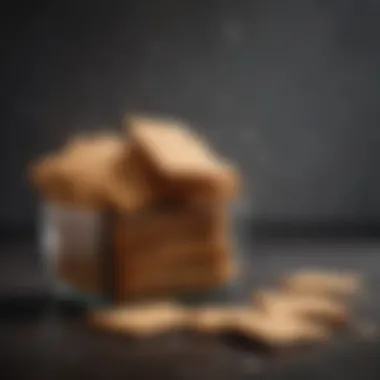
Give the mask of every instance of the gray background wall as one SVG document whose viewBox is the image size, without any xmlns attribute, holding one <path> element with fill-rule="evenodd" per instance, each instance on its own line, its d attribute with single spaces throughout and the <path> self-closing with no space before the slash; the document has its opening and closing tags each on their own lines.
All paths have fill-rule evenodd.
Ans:
<svg viewBox="0 0 380 380">
<path fill-rule="evenodd" d="M 0 201 L 0 225 L 29 226 L 34 222 L 35 198 L 25 179 L 25 165 L 32 158 L 56 147 L 74 131 L 118 125 L 125 111 L 143 111 L 173 115 L 189 121 L 211 138 L 219 149 L 239 163 L 247 179 L 247 206 L 253 204 L 257 219 L 291 221 L 380 220 L 379 128 L 380 116 L 380 1 L 366 0 L 239 0 L 189 1 L 141 0 L 127 3 L 108 1 L 86 2 L 53 2 L 48 6 L 36 3 L 35 9 L 20 8 L 13 14 L 4 14 L 0 84 L 2 91 L 0 141 L 1 194 Z"/>
</svg>

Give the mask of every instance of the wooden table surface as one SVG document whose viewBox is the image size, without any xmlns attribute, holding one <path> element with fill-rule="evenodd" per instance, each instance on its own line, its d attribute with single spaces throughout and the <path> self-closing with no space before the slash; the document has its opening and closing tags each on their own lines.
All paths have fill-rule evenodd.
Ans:
<svg viewBox="0 0 380 380">
<path fill-rule="evenodd" d="M 306 351 L 270 357 L 249 347 L 242 342 L 206 337 L 180 332 L 141 341 L 134 341 L 93 331 L 87 327 L 83 321 L 82 309 L 67 305 L 63 308 L 51 302 L 48 296 L 48 288 L 35 244 L 30 241 L 21 240 L 2 244 L 0 258 L 0 377 L 12 379 L 70 379 L 180 379 L 249 379 L 257 378 L 280 379 L 376 379 L 380 378 L 380 339 L 364 340 L 349 335 L 339 337 L 327 346 L 312 348 Z M 244 261 L 245 275 L 243 281 L 229 293 L 232 301 L 243 300 L 253 288 L 274 284 L 280 275 L 299 268 L 313 266 L 357 270 L 367 278 L 371 301 L 359 311 L 365 319 L 380 324 L 380 308 L 375 293 L 380 286 L 380 241 L 355 240 L 293 239 L 256 241 L 239 238 L 237 250 Z"/>
</svg>

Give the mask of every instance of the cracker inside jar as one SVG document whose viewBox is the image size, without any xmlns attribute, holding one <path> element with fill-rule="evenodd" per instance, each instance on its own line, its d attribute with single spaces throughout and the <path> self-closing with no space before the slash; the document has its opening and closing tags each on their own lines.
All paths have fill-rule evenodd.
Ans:
<svg viewBox="0 0 380 380">
<path fill-rule="evenodd" d="M 228 208 L 237 193 L 237 177 L 235 168 L 216 154 L 187 127 L 173 123 L 142 118 L 123 134 L 119 135 L 111 133 L 78 136 L 72 139 L 63 148 L 44 163 L 35 167 L 35 183 L 45 199 L 51 200 L 63 209 L 73 210 L 87 208 L 99 215 L 106 226 L 105 239 L 110 258 L 105 258 L 102 245 L 100 276 L 119 302 L 141 297 L 154 296 L 160 297 L 216 290 L 228 284 L 236 272 L 232 248 L 229 242 Z M 175 205 L 172 220 L 167 222 L 163 218 L 151 228 L 146 217 L 156 212 L 168 213 L 169 205 Z M 181 221 L 180 212 L 182 208 L 192 211 L 191 223 Z M 73 260 L 67 266 L 69 272 L 81 273 L 77 261 Z M 126 223 L 119 228 L 118 219 L 131 220 L 132 228 Z M 187 258 L 188 262 L 174 262 L 177 257 Z M 200 210 L 211 209 L 207 218 Z M 156 235 L 155 240 L 143 237 Z M 134 233 L 137 229 L 137 223 L 140 227 L 140 233 Z M 110 214 L 111 218 L 102 217 Z"/>
</svg>

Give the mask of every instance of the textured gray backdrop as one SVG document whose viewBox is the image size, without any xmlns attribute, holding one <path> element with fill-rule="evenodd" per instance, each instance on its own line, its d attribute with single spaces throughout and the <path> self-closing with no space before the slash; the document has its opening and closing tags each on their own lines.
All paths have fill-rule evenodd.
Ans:
<svg viewBox="0 0 380 380">
<path fill-rule="evenodd" d="M 5 34 L 2 43 L 4 56 L 0 77 L 3 93 L 1 105 L 0 164 L 2 180 L 0 203 L 0 224 L 29 225 L 34 221 L 35 199 L 26 182 L 24 168 L 30 159 L 57 146 L 74 131 L 118 125 L 125 111 L 143 111 L 173 115 L 188 120 L 210 137 L 220 149 L 240 164 L 248 180 L 247 201 L 243 207 L 252 207 L 258 219 L 291 221 L 380 220 L 379 128 L 380 116 L 380 2 L 372 0 L 275 0 L 153 1 L 141 0 L 127 3 L 110 1 L 84 2 L 57 2 L 31 10 L 24 7 L 11 16 L 5 15 Z"/>
</svg>

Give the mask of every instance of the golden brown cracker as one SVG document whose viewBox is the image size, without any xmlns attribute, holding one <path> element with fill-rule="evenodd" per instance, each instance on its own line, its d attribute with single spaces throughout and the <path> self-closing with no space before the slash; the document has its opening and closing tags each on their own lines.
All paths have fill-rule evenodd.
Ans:
<svg viewBox="0 0 380 380">
<path fill-rule="evenodd" d="M 42 172 L 47 174 L 39 177 L 50 179 L 49 188 L 54 193 L 62 192 L 61 188 L 66 189 L 67 198 L 73 203 L 79 206 L 89 206 L 93 208 L 101 208 L 112 207 L 121 212 L 134 211 L 143 207 L 153 195 L 152 191 L 147 187 L 142 173 L 134 169 L 129 157 L 130 151 L 130 146 L 121 136 L 105 133 L 103 134 L 91 135 L 74 138 L 53 161 L 54 165 L 48 162 L 42 168 Z M 48 184 L 47 179 L 43 183 Z"/>
<path fill-rule="evenodd" d="M 42 193 L 43 197 L 61 203 L 72 203 L 79 207 L 83 206 L 93 208 L 104 207 L 104 184 L 109 176 L 110 168 L 113 167 L 116 161 L 122 159 L 123 145 L 123 140 L 119 138 L 102 136 L 97 138 L 92 136 L 85 138 L 75 139 L 56 154 L 47 156 L 39 160 L 32 170 L 32 177 L 39 191 Z"/>
<path fill-rule="evenodd" d="M 69 177 L 68 179 L 65 173 L 63 163 L 65 158 L 60 154 L 50 154 L 39 159 L 29 167 L 29 178 L 38 191 L 41 193 L 42 197 L 50 201 L 64 203 L 70 202 L 72 198 L 72 190 Z"/>
<path fill-rule="evenodd" d="M 235 168 L 229 163 L 225 162 L 215 154 L 202 138 L 181 123 L 175 121 L 142 117 L 134 117 L 129 120 L 129 132 L 133 140 L 159 175 L 169 184 L 168 188 L 172 187 L 174 192 L 178 190 L 182 192 L 191 189 L 191 197 L 200 198 L 204 193 L 213 194 L 216 198 L 227 199 L 233 198 L 238 188 L 238 176 Z"/>
<path fill-rule="evenodd" d="M 98 138 L 90 137 L 86 139 L 80 139 L 67 148 L 65 157 L 64 166 L 66 174 L 70 179 L 74 193 L 78 200 L 78 203 L 82 203 L 86 199 L 104 204 L 108 195 L 105 188 L 114 174 L 116 168 L 120 165 L 124 158 L 124 142 L 122 138 L 116 139 L 114 136 Z"/>
<path fill-rule="evenodd" d="M 348 310 L 346 306 L 340 302 L 326 297 L 301 294 L 294 294 L 286 292 L 263 291 L 253 295 L 253 305 L 258 307 L 270 315 L 279 313 L 292 315 L 302 319 L 308 319 L 326 323 L 330 323 L 338 325 L 345 325 L 348 321 Z"/>
<path fill-rule="evenodd" d="M 329 330 L 320 325 L 303 320 L 291 315 L 282 313 L 266 313 L 261 310 L 256 310 L 248 307 L 240 306 L 225 306 L 207 307 L 207 306 L 194 311 L 190 315 L 188 323 L 190 328 L 203 333 L 236 333 L 257 343 L 260 343 L 266 346 L 276 348 L 290 347 L 305 343 L 318 342 L 326 341 L 330 338 L 331 334 Z"/>
<path fill-rule="evenodd" d="M 90 316 L 90 323 L 95 326 L 103 330 L 136 337 L 146 337 L 164 333 L 170 331 L 184 327 L 187 320 L 187 311 L 178 305 L 168 302 L 155 302 L 151 303 L 146 303 L 134 306 L 128 306 L 107 310 L 101 310 L 93 312 Z"/>
<path fill-rule="evenodd" d="M 324 342 L 330 339 L 331 333 L 329 330 L 318 324 L 313 323 L 285 314 L 269 314 L 251 310 L 244 310 L 234 317 L 233 331 L 256 342 L 260 342 L 267 346 L 275 348 L 282 348 L 300 345 L 320 342 Z"/>
<path fill-rule="evenodd" d="M 212 306 L 205 306 L 194 310 L 190 313 L 189 318 L 188 324 L 190 329 L 196 331 L 204 333 L 218 334 L 228 332 L 235 325 L 235 321 L 239 313 L 241 313 L 241 307 L 236 307 L 224 305 L 214 305 Z"/>
<path fill-rule="evenodd" d="M 165 268 L 165 270 L 175 270 L 179 267 L 185 267 L 193 265 L 206 266 L 212 266 L 216 265 L 221 261 L 226 259 L 227 252 L 223 248 L 211 243 L 199 242 L 192 242 L 188 240 L 183 242 L 177 241 L 172 242 L 168 241 L 163 244 L 159 243 L 155 246 L 148 246 L 144 247 L 140 250 L 132 252 L 126 258 L 127 265 L 131 265 L 134 271 L 140 272 L 144 270 L 146 271 L 155 270 L 158 268 Z"/>
<path fill-rule="evenodd" d="M 175 265 L 159 265 L 146 268 L 137 266 L 128 265 L 128 261 L 118 265 L 117 285 L 119 297 L 122 300 L 132 297 L 162 295 L 169 296 L 180 295 L 184 293 L 191 293 L 201 291 L 206 291 L 220 287 L 226 284 L 236 276 L 236 268 L 233 262 L 229 257 L 222 260 L 211 261 L 208 263 L 179 263 Z"/>
<path fill-rule="evenodd" d="M 304 270 L 285 278 L 282 283 L 285 289 L 289 291 L 308 294 L 317 294 L 329 296 L 351 296 L 360 293 L 362 289 L 362 281 L 360 276 L 355 274 L 343 273 L 328 271 Z"/>
<path fill-rule="evenodd" d="M 124 155 L 120 162 L 115 164 L 108 172 L 108 177 L 104 184 L 105 189 L 110 205 L 120 213 L 127 213 L 139 211 L 149 208 L 153 204 L 159 199 L 160 195 L 158 187 L 154 183 L 149 173 L 134 155 L 132 147 L 128 141 L 124 141 Z"/>
<path fill-rule="evenodd" d="M 207 211 L 178 208 L 177 209 L 169 210 L 162 209 L 157 212 L 149 212 L 131 216 L 121 216 L 116 219 L 116 238 L 121 249 L 130 252 L 135 252 L 155 250 L 173 250 L 179 245 L 184 248 L 187 245 L 210 246 L 219 244 L 222 245 L 227 245 L 229 241 L 228 231 L 224 225 L 220 225 L 219 216 Z"/>
</svg>

